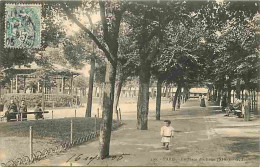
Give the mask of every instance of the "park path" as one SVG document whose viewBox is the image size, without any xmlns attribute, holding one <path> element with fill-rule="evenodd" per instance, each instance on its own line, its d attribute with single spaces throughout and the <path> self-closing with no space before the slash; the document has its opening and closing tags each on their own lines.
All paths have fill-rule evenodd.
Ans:
<svg viewBox="0 0 260 167">
<path fill-rule="evenodd" d="M 208 104 L 206 108 L 199 108 L 199 100 L 190 100 L 182 105 L 181 109 L 176 111 L 162 110 L 161 122 L 154 119 L 155 112 L 152 110 L 149 114 L 149 130 L 142 131 L 136 129 L 136 120 L 127 120 L 123 121 L 124 125 L 119 130 L 112 132 L 110 151 L 111 158 L 103 160 L 97 160 L 98 150 L 98 140 L 75 147 L 62 154 L 51 157 L 32 164 L 34 166 L 98 166 L 199 166 L 259 166 L 259 161 L 256 159 L 259 158 L 259 130 L 259 120 L 253 119 L 250 123 L 246 123 L 242 120 L 235 117 L 223 117 L 219 107 Z M 165 150 L 161 147 L 159 130 L 166 118 L 172 121 L 172 125 L 175 129 L 175 136 L 170 145 L 170 150 Z"/>
</svg>

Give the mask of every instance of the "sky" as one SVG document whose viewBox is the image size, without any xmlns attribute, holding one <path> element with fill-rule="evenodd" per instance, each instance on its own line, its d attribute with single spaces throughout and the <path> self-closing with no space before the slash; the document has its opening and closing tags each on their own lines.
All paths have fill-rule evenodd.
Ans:
<svg viewBox="0 0 260 167">
<path fill-rule="evenodd" d="M 80 30 L 80 27 L 78 26 L 74 23 L 69 20 L 66 20 L 63 24 L 63 25 L 66 29 L 67 30 L 66 33 L 68 36 L 73 35 Z M 100 21 L 101 20 L 100 17 L 99 13 L 97 13 L 92 15 L 91 14 L 91 18 L 93 23 L 94 24 Z M 80 14 L 79 20 L 82 24 L 86 25 L 90 25 L 88 23 L 87 17 L 86 16 L 82 14 L 81 16 Z"/>
<path fill-rule="evenodd" d="M 65 27 L 66 33 L 68 36 L 72 36 L 80 30 L 80 27 L 78 26 L 74 23 L 69 20 L 65 20 L 67 21 L 63 22 L 63 26 Z M 87 64 L 80 70 L 76 70 L 74 71 L 78 72 L 87 77 L 89 76 L 90 66 L 91 65 Z M 100 17 L 99 13 L 97 13 L 92 15 L 91 14 L 91 18 L 93 23 L 94 24 L 98 22 L 101 20 Z M 87 18 L 86 16 L 82 14 L 79 19 L 81 23 L 83 23 L 85 25 L 89 25 L 88 22 L 89 21 L 85 18 Z"/>
</svg>

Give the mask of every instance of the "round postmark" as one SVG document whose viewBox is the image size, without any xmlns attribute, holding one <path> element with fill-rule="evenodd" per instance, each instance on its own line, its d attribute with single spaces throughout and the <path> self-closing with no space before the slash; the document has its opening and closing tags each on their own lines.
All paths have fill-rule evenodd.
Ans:
<svg viewBox="0 0 260 167">
<path fill-rule="evenodd" d="M 5 48 L 40 48 L 41 46 L 41 5 L 39 4 L 6 4 L 5 13 Z"/>
</svg>

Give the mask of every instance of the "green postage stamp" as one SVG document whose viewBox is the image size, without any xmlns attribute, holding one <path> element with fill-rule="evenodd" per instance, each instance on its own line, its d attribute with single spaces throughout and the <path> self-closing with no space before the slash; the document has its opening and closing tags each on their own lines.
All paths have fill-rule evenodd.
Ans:
<svg viewBox="0 0 260 167">
<path fill-rule="evenodd" d="M 41 46 L 41 5 L 39 4 L 6 4 L 5 13 L 5 48 L 40 48 Z"/>
</svg>

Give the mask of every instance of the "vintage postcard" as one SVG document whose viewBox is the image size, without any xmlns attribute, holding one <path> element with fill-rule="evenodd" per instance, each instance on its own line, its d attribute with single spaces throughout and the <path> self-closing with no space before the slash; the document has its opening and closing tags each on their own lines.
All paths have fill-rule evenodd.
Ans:
<svg viewBox="0 0 260 167">
<path fill-rule="evenodd" d="M 11 166 L 234 166 L 258 167 L 260 158 L 259 141 L 260 118 L 259 95 L 260 22 L 259 1 L 246 1 L 212 0 L 208 1 L 178 0 L 27 0 L 20 1 L 10 0 L 0 0 L 0 167 Z"/>
</svg>

